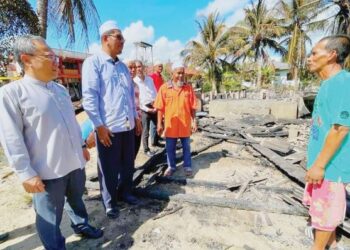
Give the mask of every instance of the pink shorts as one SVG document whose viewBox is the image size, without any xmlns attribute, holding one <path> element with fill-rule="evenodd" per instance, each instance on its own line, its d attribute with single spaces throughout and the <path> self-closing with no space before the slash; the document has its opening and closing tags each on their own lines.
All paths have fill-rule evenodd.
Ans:
<svg viewBox="0 0 350 250">
<path fill-rule="evenodd" d="M 305 190 L 303 200 L 304 205 L 310 206 L 309 211 L 311 218 L 312 227 L 319 230 L 326 231 L 334 231 L 343 221 L 345 217 L 346 207 L 346 203 L 345 184 L 323 180 L 321 184 L 312 184 L 306 183 Z"/>
</svg>

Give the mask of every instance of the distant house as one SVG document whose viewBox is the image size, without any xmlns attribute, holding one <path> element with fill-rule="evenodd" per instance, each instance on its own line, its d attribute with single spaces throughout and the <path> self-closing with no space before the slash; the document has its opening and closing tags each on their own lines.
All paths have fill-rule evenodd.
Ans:
<svg viewBox="0 0 350 250">
<path fill-rule="evenodd" d="M 288 63 L 273 61 L 271 63 L 275 70 L 275 77 L 273 81 L 273 84 L 276 85 L 285 85 L 294 86 L 296 83 L 296 81 L 290 79 L 290 73 L 289 75 L 290 70 L 290 66 Z"/>
</svg>

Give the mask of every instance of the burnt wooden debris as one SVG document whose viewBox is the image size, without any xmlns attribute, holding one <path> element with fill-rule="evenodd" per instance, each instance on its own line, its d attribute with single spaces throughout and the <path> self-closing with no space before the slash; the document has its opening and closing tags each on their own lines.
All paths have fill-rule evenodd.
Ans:
<svg viewBox="0 0 350 250">
<path fill-rule="evenodd" d="M 190 155 L 195 156 L 208 149 L 224 142 L 240 145 L 236 150 L 232 151 L 225 149 L 221 149 L 222 156 L 237 159 L 246 159 L 239 152 L 243 151 L 248 152 L 251 158 L 260 160 L 262 166 L 275 167 L 283 174 L 283 178 L 271 180 L 267 175 L 256 173 L 256 175 L 245 178 L 237 178 L 234 172 L 231 181 L 223 182 L 219 181 L 194 179 L 178 176 L 167 177 L 162 175 L 167 167 L 166 158 L 166 151 L 162 150 L 152 157 L 135 171 L 134 178 L 135 194 L 143 197 L 168 201 L 176 201 L 190 203 L 205 206 L 227 207 L 236 209 L 261 212 L 256 216 L 257 231 L 262 220 L 271 225 L 273 224 L 266 213 L 276 213 L 301 216 L 307 216 L 308 212 L 306 207 L 302 204 L 303 188 L 305 186 L 306 144 L 296 146 L 288 141 L 286 137 L 296 136 L 301 132 L 307 135 L 307 132 L 301 130 L 290 134 L 289 126 L 304 126 L 305 130 L 309 123 L 300 119 L 292 120 L 277 120 L 270 116 L 263 117 L 259 116 L 244 116 L 236 121 L 227 121 L 222 118 L 209 116 L 205 112 L 201 112 L 198 116 L 198 132 L 203 139 L 199 147 L 192 151 Z M 98 183 L 92 182 L 97 180 L 96 176 L 91 176 L 86 186 L 89 189 L 99 189 Z M 350 233 L 350 217 L 347 217 L 342 227 L 343 231 Z M 182 209 L 181 204 L 179 207 L 173 208 L 156 218 L 157 219 Z M 184 186 L 202 190 L 200 193 L 186 193 Z M 177 162 L 182 162 L 182 152 L 180 149 L 177 153 Z M 268 202 L 272 198 L 275 202 Z M 350 204 L 350 198 L 347 203 Z"/>
<path fill-rule="evenodd" d="M 281 213 L 290 215 L 305 216 L 308 214 L 306 209 L 293 206 L 288 206 L 282 204 L 278 207 L 265 202 L 265 201 L 256 202 L 252 202 L 247 200 L 236 198 L 238 199 L 229 199 L 220 197 L 216 197 L 203 195 L 199 195 L 183 193 L 172 193 L 168 191 L 161 190 L 155 189 L 146 188 L 142 189 L 136 189 L 136 194 L 144 197 L 162 200 L 169 201 L 178 201 L 191 203 L 199 205 L 208 206 L 213 206 L 233 208 L 242 210 L 257 211 L 261 211 L 273 213 Z"/>
</svg>

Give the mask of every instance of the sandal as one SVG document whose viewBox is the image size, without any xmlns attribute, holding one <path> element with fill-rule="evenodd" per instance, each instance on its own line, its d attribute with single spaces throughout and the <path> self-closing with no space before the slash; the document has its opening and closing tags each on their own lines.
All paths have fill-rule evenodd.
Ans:
<svg viewBox="0 0 350 250">
<path fill-rule="evenodd" d="M 315 232 L 314 228 L 311 228 L 313 227 L 309 225 L 305 228 L 304 232 L 307 238 L 308 238 L 312 240 L 314 240 L 314 236 Z"/>
<path fill-rule="evenodd" d="M 169 167 L 168 167 L 164 173 L 164 176 L 172 176 L 175 171 L 176 170 L 174 170 Z"/>
<path fill-rule="evenodd" d="M 186 177 L 192 177 L 193 176 L 193 172 L 191 168 L 184 168 L 185 173 Z"/>
</svg>

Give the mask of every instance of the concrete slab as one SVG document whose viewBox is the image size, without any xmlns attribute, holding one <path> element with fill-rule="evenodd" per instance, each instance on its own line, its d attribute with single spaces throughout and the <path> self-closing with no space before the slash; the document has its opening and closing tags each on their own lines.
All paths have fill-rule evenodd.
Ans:
<svg viewBox="0 0 350 250">
<path fill-rule="evenodd" d="M 225 117 L 225 119 L 236 118 L 236 116 L 241 114 L 248 113 L 246 114 L 266 115 L 270 114 L 270 109 L 268 106 L 260 105 L 261 101 L 255 100 L 212 100 L 209 104 L 209 114 L 214 116 Z"/>
<path fill-rule="evenodd" d="M 275 101 L 270 104 L 271 112 L 271 114 L 277 119 L 295 119 L 297 118 L 298 110 L 298 104 L 295 102 Z"/>
<path fill-rule="evenodd" d="M 214 100 L 210 101 L 209 106 L 209 114 L 215 116 L 224 117 L 228 120 L 231 120 L 237 117 L 237 115 L 244 114 L 263 115 L 267 115 L 271 114 L 277 119 L 296 119 L 298 112 L 298 103 L 290 101 L 290 102 L 285 101 L 273 100 L 250 100 L 246 99 L 236 100 L 229 100 Z"/>
</svg>

